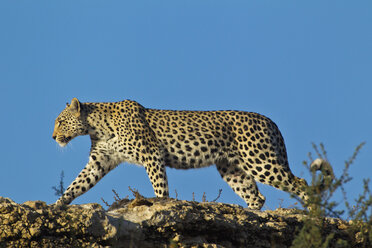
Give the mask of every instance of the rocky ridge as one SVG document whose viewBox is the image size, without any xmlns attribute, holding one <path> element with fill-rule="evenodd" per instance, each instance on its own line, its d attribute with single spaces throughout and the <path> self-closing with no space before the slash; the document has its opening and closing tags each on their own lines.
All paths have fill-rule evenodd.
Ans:
<svg viewBox="0 0 372 248">
<path fill-rule="evenodd" d="M 293 209 L 279 209 L 272 211 L 257 211 L 244 209 L 240 206 L 213 202 L 192 202 L 173 199 L 166 199 L 152 198 L 146 199 L 139 197 L 133 200 L 124 199 L 113 204 L 107 211 L 98 204 L 71 205 L 58 208 L 41 201 L 29 201 L 22 204 L 18 204 L 8 198 L 0 197 L 0 247 L 142 247 L 290 247 L 295 235 L 302 226 L 306 216 L 304 211 Z M 334 238 L 350 239 L 347 233 L 348 223 L 338 219 L 325 218 L 326 225 L 325 232 L 335 234 Z"/>
</svg>

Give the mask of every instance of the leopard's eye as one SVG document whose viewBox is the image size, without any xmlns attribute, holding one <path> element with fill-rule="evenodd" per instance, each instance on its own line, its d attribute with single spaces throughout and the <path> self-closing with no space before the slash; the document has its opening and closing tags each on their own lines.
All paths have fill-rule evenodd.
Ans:
<svg viewBox="0 0 372 248">
<path fill-rule="evenodd" d="M 58 121 L 57 126 L 58 127 L 64 122 L 62 121 Z"/>
</svg>

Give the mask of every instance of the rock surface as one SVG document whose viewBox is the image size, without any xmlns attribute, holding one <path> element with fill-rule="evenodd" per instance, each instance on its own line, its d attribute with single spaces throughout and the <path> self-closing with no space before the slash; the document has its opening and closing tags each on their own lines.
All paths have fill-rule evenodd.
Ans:
<svg viewBox="0 0 372 248">
<path fill-rule="evenodd" d="M 248 210 L 236 205 L 209 202 L 201 203 L 159 198 L 129 200 L 125 199 L 115 203 L 108 210 L 104 210 L 99 204 L 72 205 L 59 208 L 41 201 L 29 201 L 19 205 L 8 198 L 0 197 L 0 247 L 131 247 L 135 248 L 150 247 L 289 247 L 292 243 L 294 237 L 303 224 L 304 212 L 296 209 L 280 209 L 273 211 L 258 211 Z M 335 233 L 335 238 L 347 238 L 347 223 L 338 219 L 326 218 L 326 233 Z"/>
</svg>

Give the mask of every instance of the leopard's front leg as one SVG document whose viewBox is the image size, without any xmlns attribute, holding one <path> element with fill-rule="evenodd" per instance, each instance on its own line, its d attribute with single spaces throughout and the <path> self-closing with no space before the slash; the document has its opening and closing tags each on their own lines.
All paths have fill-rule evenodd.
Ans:
<svg viewBox="0 0 372 248">
<path fill-rule="evenodd" d="M 169 195 L 168 183 L 166 174 L 166 170 L 164 162 L 162 158 L 158 159 L 155 159 L 157 160 L 145 164 L 146 171 L 148 175 L 154 190 L 155 195 L 158 197 L 168 197 Z"/>
<path fill-rule="evenodd" d="M 86 192 L 90 189 L 111 170 L 119 164 L 111 160 L 109 156 L 103 154 L 99 154 L 92 151 L 90 156 L 89 161 L 83 170 L 79 174 L 76 179 L 72 182 L 60 198 L 56 201 L 56 205 L 70 204 L 75 198 L 81 195 Z"/>
</svg>

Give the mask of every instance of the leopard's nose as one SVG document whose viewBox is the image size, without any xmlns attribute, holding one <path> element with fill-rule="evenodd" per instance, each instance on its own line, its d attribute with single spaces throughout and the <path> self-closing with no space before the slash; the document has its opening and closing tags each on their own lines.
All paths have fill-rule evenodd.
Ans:
<svg viewBox="0 0 372 248">
<path fill-rule="evenodd" d="M 52 137 L 55 141 L 56 140 L 57 134 L 56 130 L 53 130 Z"/>
</svg>

